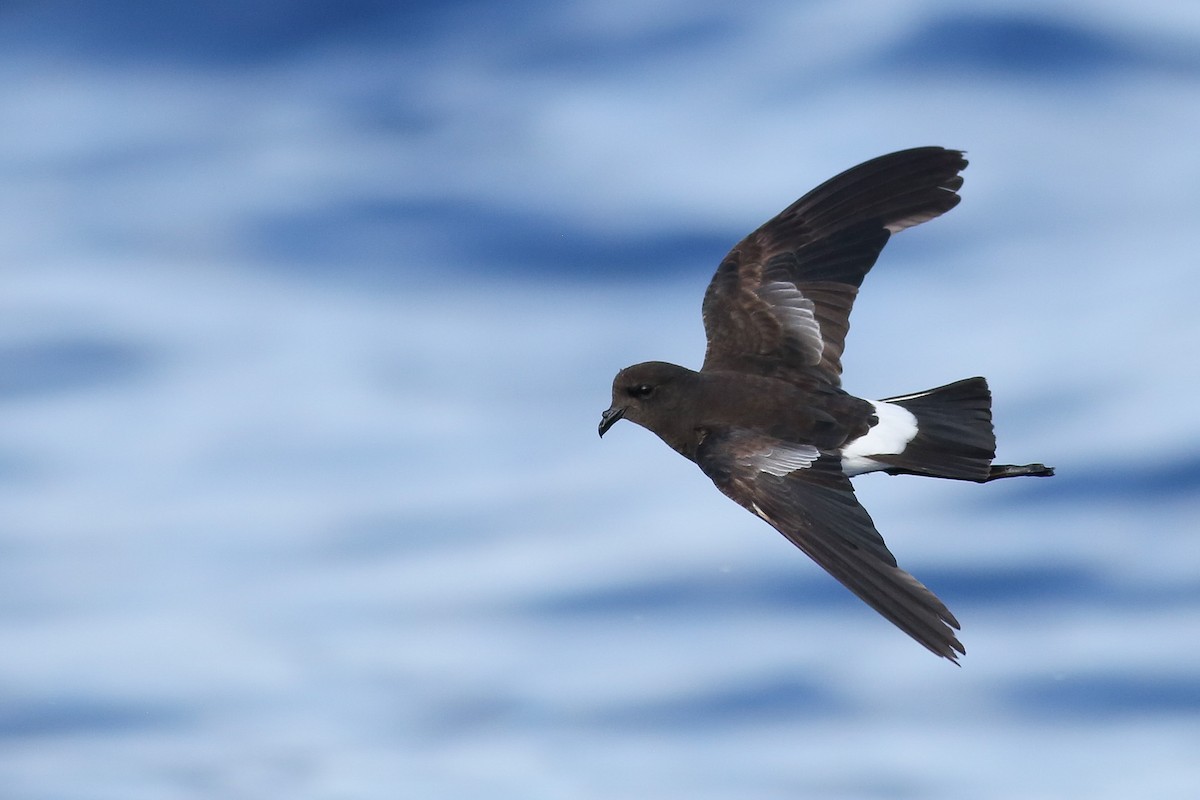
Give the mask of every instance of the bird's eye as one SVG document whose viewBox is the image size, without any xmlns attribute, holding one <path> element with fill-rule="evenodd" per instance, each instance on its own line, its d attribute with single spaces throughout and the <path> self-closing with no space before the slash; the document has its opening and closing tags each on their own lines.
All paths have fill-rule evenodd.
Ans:
<svg viewBox="0 0 1200 800">
<path fill-rule="evenodd" d="M 628 389 L 628 393 L 633 397 L 639 399 L 643 399 L 647 398 L 653 394 L 655 390 L 654 386 L 647 384 L 641 384 Z"/>
</svg>

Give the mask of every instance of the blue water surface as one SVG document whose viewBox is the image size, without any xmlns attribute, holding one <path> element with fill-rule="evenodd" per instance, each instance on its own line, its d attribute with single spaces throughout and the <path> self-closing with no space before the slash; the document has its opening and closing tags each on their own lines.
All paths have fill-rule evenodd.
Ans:
<svg viewBox="0 0 1200 800">
<path fill-rule="evenodd" d="M 61 1 L 0 7 L 0 796 L 16 798 L 554 798 L 1194 798 L 1200 790 L 1200 428 L 1194 231 L 1200 206 L 1200 19 L 1179 4 L 967 6 L 935 2 L 626 4 L 569 2 L 99 4 Z M 887 151 L 931 143 L 968 150 L 960 207 L 890 243 L 858 299 L 845 360 L 847 389 L 872 397 L 902 394 L 979 373 L 990 378 L 1002 461 L 1054 463 L 1059 477 L 981 485 L 864 475 L 858 491 L 899 560 L 957 613 L 968 653 L 959 669 L 932 656 L 877 616 L 645 431 L 623 424 L 599 442 L 595 430 L 617 368 L 651 358 L 698 365 L 704 349 L 699 303 L 714 266 L 739 237 L 835 172 Z"/>
</svg>

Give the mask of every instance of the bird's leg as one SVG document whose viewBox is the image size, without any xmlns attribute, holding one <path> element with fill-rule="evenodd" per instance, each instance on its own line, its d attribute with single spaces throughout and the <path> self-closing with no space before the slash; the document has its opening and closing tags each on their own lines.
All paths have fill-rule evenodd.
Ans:
<svg viewBox="0 0 1200 800">
<path fill-rule="evenodd" d="M 1048 467 L 1039 463 L 1024 465 L 991 465 L 989 475 L 977 481 L 982 483 L 1004 478 L 1023 476 L 1045 477 L 1055 475 L 1054 467 Z"/>
</svg>

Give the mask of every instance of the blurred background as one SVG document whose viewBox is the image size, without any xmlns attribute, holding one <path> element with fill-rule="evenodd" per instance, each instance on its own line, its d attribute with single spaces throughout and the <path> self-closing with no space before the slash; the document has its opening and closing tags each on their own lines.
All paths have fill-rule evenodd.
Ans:
<svg viewBox="0 0 1200 800">
<path fill-rule="evenodd" d="M 7 798 L 577 798 L 1195 798 L 1200 790 L 1200 324 L 1195 236 L 1200 196 L 1200 7 L 1180 3 L 904 2 L 319 2 L 95 3 L 52 0 L 0 4 L 0 796 Z M 886 623 L 647 432 L 623 423 L 600 442 L 595 431 L 617 369 L 650 358 L 698 366 L 705 349 L 699 302 L 715 265 L 735 241 L 819 182 L 876 154 L 929 143 L 968 150 L 963 203 L 949 215 L 893 239 L 859 297 L 845 359 L 846 389 L 869 398 L 910 392 L 980 373 L 992 382 L 1001 461 L 1054 463 L 1059 477 L 981 485 L 868 475 L 858 491 L 902 564 L 937 592 L 963 622 L 963 668 L 938 660 Z"/>
</svg>

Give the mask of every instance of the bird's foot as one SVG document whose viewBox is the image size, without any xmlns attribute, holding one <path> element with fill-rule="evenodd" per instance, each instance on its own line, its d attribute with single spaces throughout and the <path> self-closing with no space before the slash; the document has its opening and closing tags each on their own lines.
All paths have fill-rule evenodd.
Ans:
<svg viewBox="0 0 1200 800">
<path fill-rule="evenodd" d="M 978 482 L 985 482 L 1005 478 L 1024 476 L 1045 477 L 1054 476 L 1055 469 L 1039 463 L 1024 465 L 991 465 L 988 476 Z"/>
</svg>

